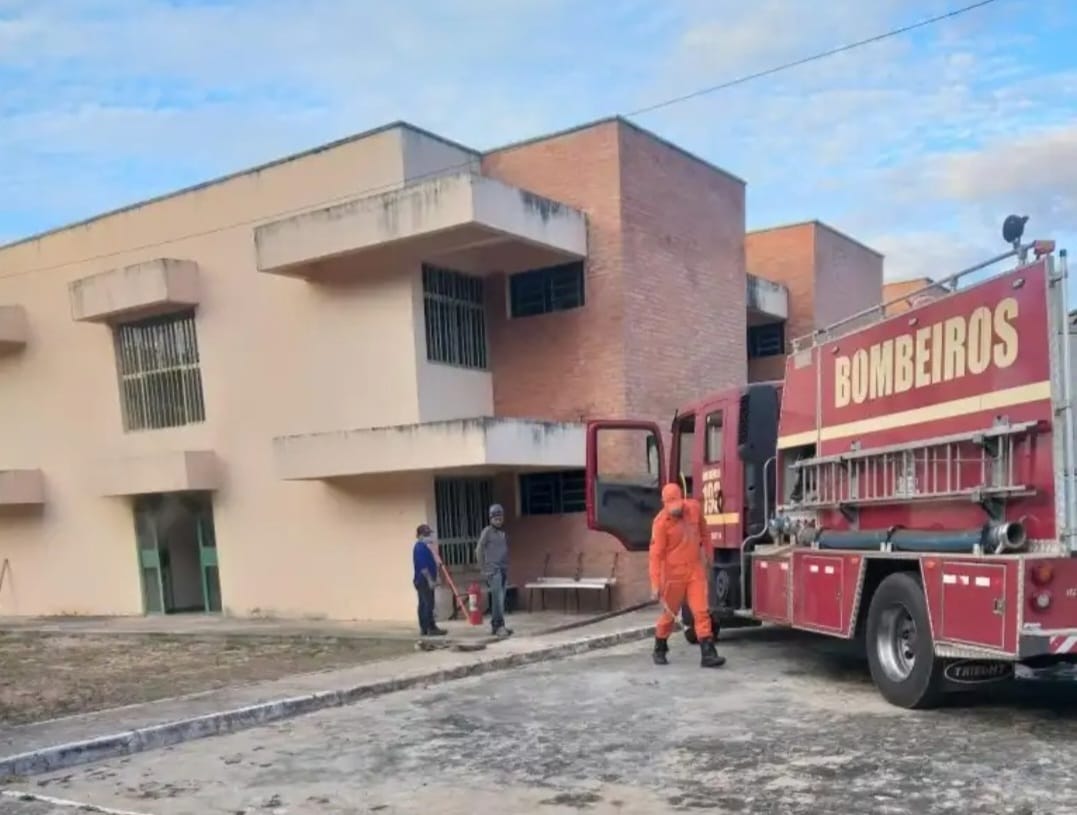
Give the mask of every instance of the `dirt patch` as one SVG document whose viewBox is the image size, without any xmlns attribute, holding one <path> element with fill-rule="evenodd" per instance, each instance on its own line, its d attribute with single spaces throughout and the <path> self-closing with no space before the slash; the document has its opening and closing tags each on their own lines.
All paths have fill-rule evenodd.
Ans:
<svg viewBox="0 0 1077 815">
<path fill-rule="evenodd" d="M 79 635 L 30 632 L 0 632 L 0 726 L 26 723 L 221 688 L 245 682 L 276 679 L 294 674 L 346 667 L 414 652 L 413 641 L 312 637 L 214 637 L 151 635 Z"/>
</svg>

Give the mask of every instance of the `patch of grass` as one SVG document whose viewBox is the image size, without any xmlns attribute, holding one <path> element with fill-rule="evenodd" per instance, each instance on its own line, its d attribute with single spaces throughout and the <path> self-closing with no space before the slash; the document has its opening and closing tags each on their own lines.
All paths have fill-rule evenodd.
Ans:
<svg viewBox="0 0 1077 815">
<path fill-rule="evenodd" d="M 122 634 L 112 635 L 16 632 L 0 632 L 0 726 L 8 726 L 222 688 L 233 685 L 355 665 L 398 656 L 414 651 L 413 641 L 297 636 L 282 637 L 250 636 L 219 637 Z"/>
</svg>

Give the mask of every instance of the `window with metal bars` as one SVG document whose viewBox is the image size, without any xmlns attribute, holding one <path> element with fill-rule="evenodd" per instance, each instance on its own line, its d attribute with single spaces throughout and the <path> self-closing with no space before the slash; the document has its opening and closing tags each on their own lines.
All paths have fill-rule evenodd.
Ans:
<svg viewBox="0 0 1077 815">
<path fill-rule="evenodd" d="M 521 474 L 519 480 L 521 503 L 521 515 L 546 515 L 576 513 L 586 511 L 585 470 L 568 470 L 564 471 Z"/>
<path fill-rule="evenodd" d="M 584 267 L 583 260 L 514 274 L 510 278 L 510 311 L 512 319 L 579 308 L 585 304 Z"/>
<path fill-rule="evenodd" d="M 747 328 L 747 355 L 749 359 L 780 355 L 785 354 L 785 328 L 783 322 L 751 326 Z"/>
<path fill-rule="evenodd" d="M 487 523 L 488 510 L 493 501 L 493 480 L 488 478 L 458 478 L 436 477 L 435 482 L 435 506 L 438 546 L 441 559 L 449 567 L 467 567 L 475 564 L 475 546 L 479 536 Z"/>
<path fill-rule="evenodd" d="M 205 412 L 194 311 L 190 311 L 121 324 L 115 328 L 114 336 L 124 427 L 126 431 L 167 428 L 205 421 Z"/>
<path fill-rule="evenodd" d="M 427 357 L 429 361 L 473 369 L 487 369 L 487 349 L 484 296 L 484 283 L 481 278 L 424 264 L 422 269 Z"/>
</svg>

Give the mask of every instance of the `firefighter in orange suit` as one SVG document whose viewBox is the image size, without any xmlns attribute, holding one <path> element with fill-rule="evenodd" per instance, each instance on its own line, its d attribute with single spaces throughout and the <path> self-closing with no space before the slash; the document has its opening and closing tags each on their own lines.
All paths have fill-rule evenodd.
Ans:
<svg viewBox="0 0 1077 815">
<path fill-rule="evenodd" d="M 701 505 L 693 499 L 685 499 L 679 485 L 671 483 L 662 488 L 663 507 L 654 519 L 649 554 L 649 573 L 653 600 L 662 602 L 663 609 L 657 623 L 653 657 L 655 664 L 667 665 L 668 638 L 673 628 L 675 610 L 680 608 L 685 598 L 694 618 L 694 627 L 701 647 L 701 667 L 720 667 L 726 660 L 716 652 L 708 606 L 707 574 L 709 565 L 705 545 L 709 540 Z"/>
</svg>

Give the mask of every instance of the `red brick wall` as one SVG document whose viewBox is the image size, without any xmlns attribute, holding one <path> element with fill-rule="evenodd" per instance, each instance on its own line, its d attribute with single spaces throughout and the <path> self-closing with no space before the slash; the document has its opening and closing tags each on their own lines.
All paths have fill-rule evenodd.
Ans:
<svg viewBox="0 0 1077 815">
<path fill-rule="evenodd" d="M 787 352 L 791 351 L 792 341 L 838 320 L 881 303 L 883 258 L 865 247 L 822 224 L 811 222 L 748 233 L 746 241 L 747 269 L 749 273 L 785 285 L 789 292 L 789 318 L 786 325 Z M 784 358 L 773 357 L 754 360 L 750 362 L 750 378 L 754 381 L 782 378 L 784 371 Z"/>
<path fill-rule="evenodd" d="M 583 210 L 588 217 L 588 257 L 585 269 L 585 308 L 512 320 L 507 319 L 506 276 L 497 274 L 489 279 L 488 329 L 495 415 L 577 421 L 590 417 L 623 415 L 624 407 L 622 240 L 618 127 L 612 122 L 484 155 L 482 165 L 483 173 Z"/>
<path fill-rule="evenodd" d="M 881 304 L 883 280 L 883 257 L 849 238 L 823 226 L 818 226 L 815 231 L 815 266 L 816 270 L 815 327 L 823 327 L 849 316 Z"/>
<path fill-rule="evenodd" d="M 627 404 L 629 415 L 657 420 L 665 429 L 678 407 L 714 391 L 746 383 L 745 184 L 633 128 L 621 128 L 625 306 L 626 321 L 633 329 L 625 334 Z"/>
<path fill-rule="evenodd" d="M 789 296 L 789 318 L 786 325 L 787 352 L 792 339 L 810 333 L 814 328 L 815 296 L 814 273 L 814 225 L 809 223 L 747 233 L 745 244 L 747 273 L 787 286 Z"/>
<path fill-rule="evenodd" d="M 504 275 L 490 277 L 488 329 L 496 415 L 565 420 L 630 416 L 657 420 L 666 428 L 677 405 L 711 391 L 746 381 L 745 347 L 744 184 L 621 121 L 611 121 L 492 153 L 483 158 L 483 173 L 579 208 L 588 215 L 588 251 L 585 308 L 516 320 L 507 320 Z M 540 574 L 548 552 L 551 573 L 574 575 L 577 554 L 583 551 L 585 576 L 607 575 L 618 554 L 616 604 L 624 606 L 647 597 L 647 553 L 629 553 L 611 536 L 588 531 L 584 514 L 523 518 L 513 513 L 511 526 L 512 580 L 519 585 Z M 506 506 L 516 507 L 515 484 L 503 479 L 497 488 Z"/>
</svg>

